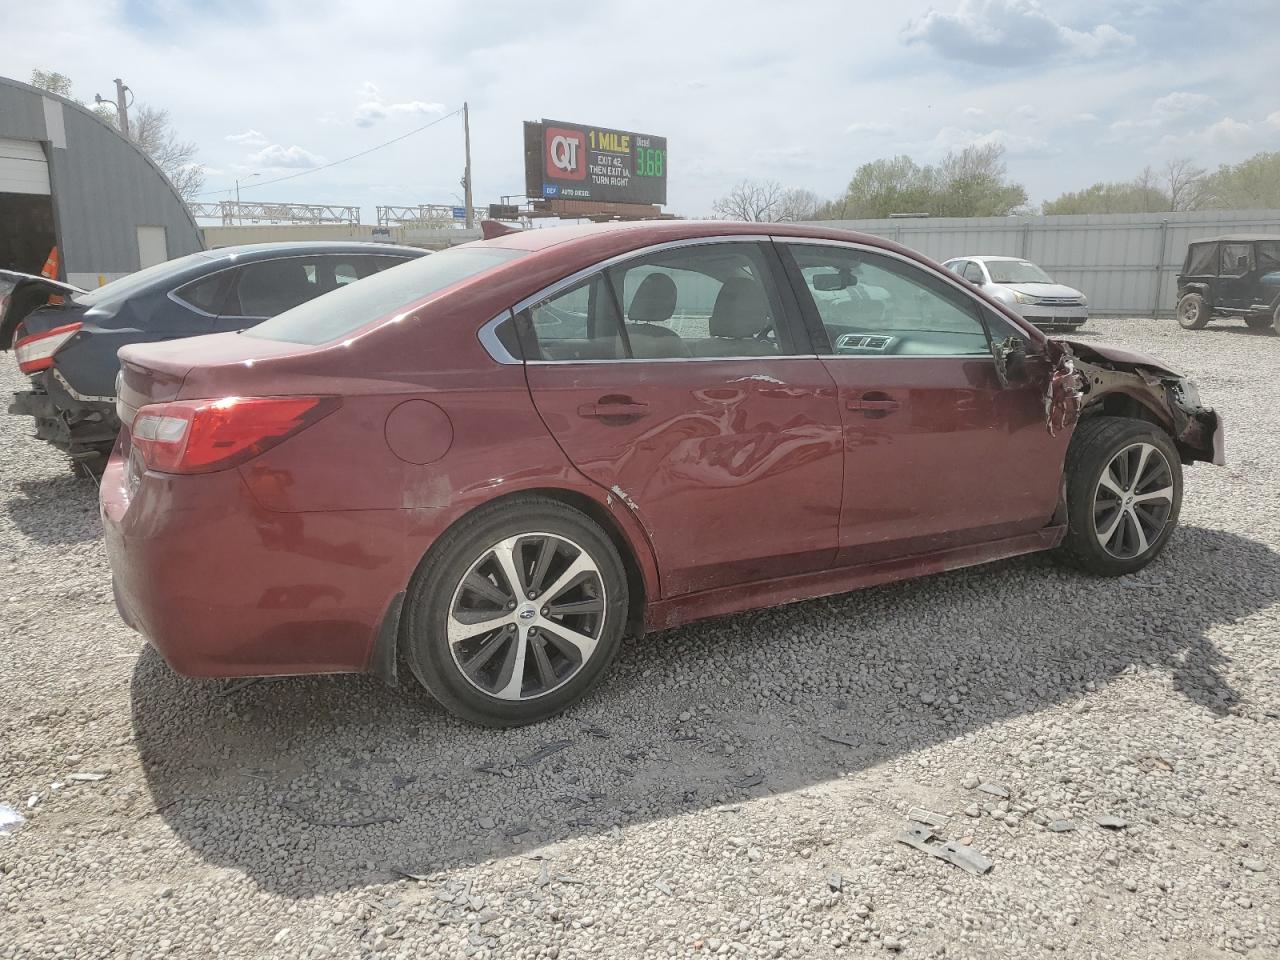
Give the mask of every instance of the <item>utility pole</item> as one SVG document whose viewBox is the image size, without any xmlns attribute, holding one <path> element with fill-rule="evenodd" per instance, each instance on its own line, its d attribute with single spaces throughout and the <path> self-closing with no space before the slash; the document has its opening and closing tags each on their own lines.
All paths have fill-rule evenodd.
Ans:
<svg viewBox="0 0 1280 960">
<path fill-rule="evenodd" d="M 125 96 L 126 92 L 131 92 L 120 78 L 116 78 L 114 82 L 116 86 L 117 96 L 117 108 L 121 130 L 123 134 L 127 139 L 131 139 L 127 110 L 128 106 Z"/>
<path fill-rule="evenodd" d="M 116 86 L 116 97 L 114 105 L 117 111 L 118 125 L 121 133 L 128 139 L 132 139 L 130 132 L 127 110 L 129 105 L 126 99 L 126 93 L 133 93 L 130 89 L 120 78 L 116 78 L 114 82 Z M 106 100 L 99 95 L 95 94 L 95 104 L 110 104 L 111 100 Z"/>
<path fill-rule="evenodd" d="M 465 167 L 463 184 L 464 190 L 465 216 L 465 227 L 469 230 L 474 227 L 473 206 L 471 158 L 469 123 L 469 108 L 468 103 L 464 101 L 463 109 L 464 123 L 465 155 Z"/>
</svg>

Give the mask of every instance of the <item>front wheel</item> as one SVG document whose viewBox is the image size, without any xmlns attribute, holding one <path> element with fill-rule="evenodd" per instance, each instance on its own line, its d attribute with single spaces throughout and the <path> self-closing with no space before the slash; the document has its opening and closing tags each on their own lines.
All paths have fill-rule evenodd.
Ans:
<svg viewBox="0 0 1280 960">
<path fill-rule="evenodd" d="M 524 498 L 481 510 L 461 522 L 441 540 L 413 581 L 406 602 L 403 641 L 406 658 L 415 676 L 447 710 L 467 720 L 490 726 L 513 726 L 535 722 L 558 713 L 584 695 L 599 679 L 617 650 L 627 617 L 627 582 L 621 558 L 607 534 L 591 518 L 555 500 Z"/>
<path fill-rule="evenodd" d="M 1142 420 L 1113 417 L 1092 417 L 1081 422 L 1075 432 L 1066 457 L 1068 528 L 1061 550 L 1064 557 L 1083 570 L 1103 576 L 1117 576 L 1141 570 L 1163 550 L 1178 522 L 1183 486 L 1180 458 L 1169 436 L 1157 426 Z"/>
<path fill-rule="evenodd" d="M 1208 324 L 1210 317 L 1210 309 L 1204 297 L 1198 293 L 1192 292 L 1186 294 L 1179 300 L 1176 311 L 1178 322 L 1184 329 L 1197 330 L 1204 328 Z"/>
</svg>

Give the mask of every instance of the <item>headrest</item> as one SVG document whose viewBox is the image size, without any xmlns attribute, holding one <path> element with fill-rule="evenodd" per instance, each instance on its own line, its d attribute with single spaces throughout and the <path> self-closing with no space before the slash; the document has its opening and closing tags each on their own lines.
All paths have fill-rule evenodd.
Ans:
<svg viewBox="0 0 1280 960">
<path fill-rule="evenodd" d="M 752 338 L 771 326 L 770 309 L 766 295 L 759 281 L 749 277 L 733 277 L 725 282 L 718 294 L 708 323 L 709 333 L 712 337 L 739 339 Z"/>
<path fill-rule="evenodd" d="M 646 276 L 641 282 L 631 302 L 627 319 L 634 323 L 659 323 L 670 319 L 675 311 L 677 295 L 676 287 L 670 276 L 660 273 L 654 273 Z"/>
</svg>

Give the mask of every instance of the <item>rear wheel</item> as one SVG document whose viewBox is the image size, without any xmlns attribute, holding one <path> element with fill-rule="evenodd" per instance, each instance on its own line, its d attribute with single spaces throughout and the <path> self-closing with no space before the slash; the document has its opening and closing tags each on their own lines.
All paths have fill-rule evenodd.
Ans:
<svg viewBox="0 0 1280 960">
<path fill-rule="evenodd" d="M 1146 421 L 1113 417 L 1097 417 L 1084 420 L 1076 429 L 1066 458 L 1069 529 L 1061 547 L 1063 555 L 1081 569 L 1104 576 L 1116 576 L 1141 570 L 1163 550 L 1177 524 L 1182 495 L 1181 463 L 1176 449 L 1165 431 Z"/>
<path fill-rule="evenodd" d="M 1186 294 L 1179 300 L 1176 313 L 1178 321 L 1184 329 L 1197 330 L 1204 328 L 1209 321 L 1210 317 L 1209 307 L 1203 296 L 1198 293 L 1192 292 Z"/>
<path fill-rule="evenodd" d="M 621 559 L 609 536 L 590 518 L 558 501 L 532 498 L 506 502 L 465 519 L 442 539 L 415 578 L 407 599 L 403 640 L 406 657 L 415 676 L 447 710 L 467 720 L 490 726 L 512 726 L 535 722 L 558 713 L 584 695 L 602 675 L 617 650 L 627 616 L 627 583 Z"/>
</svg>

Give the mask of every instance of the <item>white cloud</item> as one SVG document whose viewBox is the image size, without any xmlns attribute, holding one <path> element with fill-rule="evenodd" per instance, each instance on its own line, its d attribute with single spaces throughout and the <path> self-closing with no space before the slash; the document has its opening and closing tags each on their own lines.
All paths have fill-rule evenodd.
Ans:
<svg viewBox="0 0 1280 960">
<path fill-rule="evenodd" d="M 941 153 L 962 150 L 967 147 L 997 144 L 1004 147 L 1010 156 L 1041 156 L 1060 153 L 1060 148 L 1039 137 L 1007 131 L 999 128 L 983 132 L 955 127 L 943 127 L 935 136 L 932 143 L 935 152 Z"/>
<path fill-rule="evenodd" d="M 359 127 L 369 127 L 382 120 L 399 115 L 426 115 L 443 113 L 446 107 L 441 103 L 416 100 L 399 102 L 387 102 L 376 85 L 366 80 L 362 85 L 359 92 L 364 99 L 355 107 L 354 122 Z"/>
<path fill-rule="evenodd" d="M 249 129 L 242 133 L 228 135 L 224 138 L 226 141 L 242 145 L 247 147 L 264 146 L 270 141 L 260 132 L 255 129 Z"/>
<path fill-rule="evenodd" d="M 326 162 L 325 158 L 296 145 L 285 147 L 279 144 L 272 144 L 246 158 L 249 166 L 267 169 L 305 169 L 320 166 Z"/>
<path fill-rule="evenodd" d="M 962 112 L 964 116 L 975 119 L 980 119 L 986 117 L 986 111 L 982 108 L 970 106 L 963 109 Z"/>
<path fill-rule="evenodd" d="M 1076 123 L 1095 123 L 1099 122 L 1099 117 L 1093 113 L 1085 112 L 1072 115 L 1070 121 Z"/>
<path fill-rule="evenodd" d="M 1276 111 L 1267 116 L 1264 122 L 1266 125 L 1275 129 L 1280 130 L 1280 111 Z"/>
<path fill-rule="evenodd" d="M 1261 134 L 1266 133 L 1262 128 L 1269 123 L 1270 118 L 1255 125 L 1250 123 L 1238 121 L 1228 116 L 1202 128 L 1197 129 L 1185 134 L 1167 134 L 1160 140 L 1161 146 L 1182 148 L 1191 147 L 1249 147 L 1258 143 Z"/>
<path fill-rule="evenodd" d="M 846 127 L 845 132 L 850 134 L 859 133 L 877 135 L 881 135 L 891 133 L 893 128 L 890 124 L 882 122 L 872 121 L 861 121 L 850 124 Z"/>
<path fill-rule="evenodd" d="M 930 9 L 921 19 L 910 21 L 902 33 L 906 43 L 924 43 L 945 58 L 998 67 L 1029 65 L 1057 57 L 1093 58 L 1133 46 L 1134 38 L 1103 22 L 1089 30 L 1076 30 L 1056 20 L 1035 0 L 961 0 L 955 12 L 950 14 Z"/>
<path fill-rule="evenodd" d="M 1182 91 L 1175 91 L 1154 101 L 1151 108 L 1155 114 L 1166 120 L 1174 120 L 1188 115 L 1201 113 L 1216 103 L 1213 98 L 1203 94 L 1193 93 Z"/>
<path fill-rule="evenodd" d="M 1026 123 L 1035 124 L 1040 122 L 1040 118 L 1036 109 L 1029 104 L 1022 104 L 1013 110 L 1010 115 L 1011 120 L 1018 123 Z"/>
</svg>

